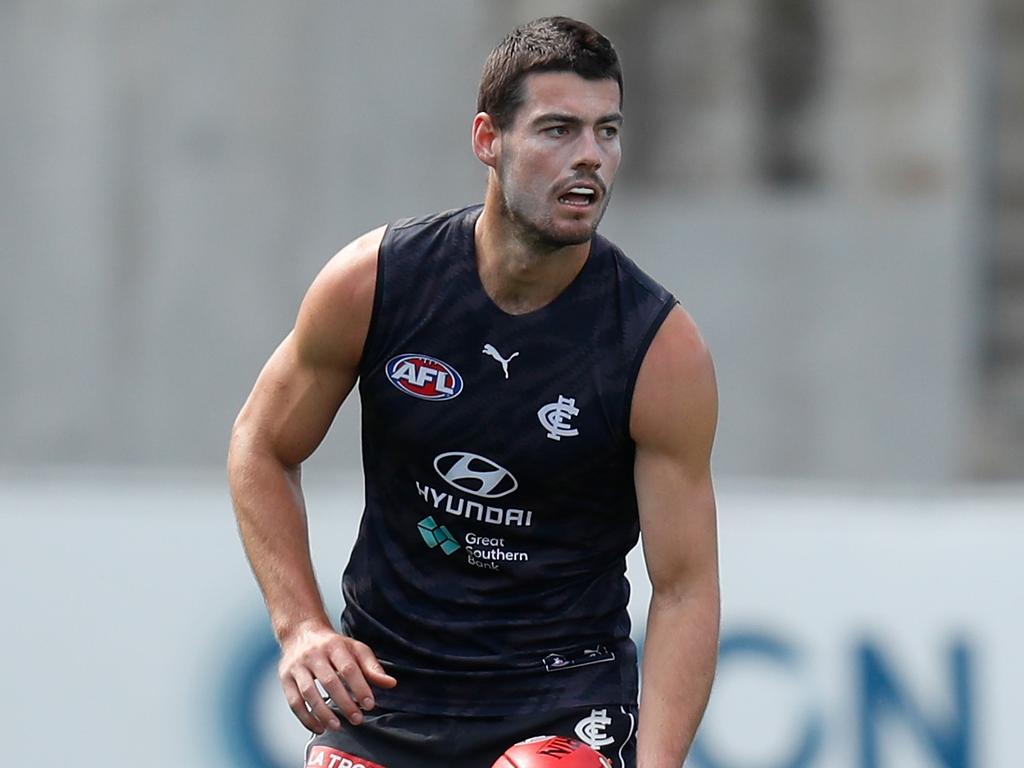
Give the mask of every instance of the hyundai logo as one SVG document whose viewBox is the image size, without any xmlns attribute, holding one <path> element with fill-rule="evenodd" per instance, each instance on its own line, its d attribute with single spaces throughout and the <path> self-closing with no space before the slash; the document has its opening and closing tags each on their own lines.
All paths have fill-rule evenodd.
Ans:
<svg viewBox="0 0 1024 768">
<path fill-rule="evenodd" d="M 518 483 L 514 476 L 509 471 L 492 461 L 476 454 L 464 452 L 447 452 L 437 456 L 434 461 L 434 468 L 441 477 L 452 486 L 462 491 L 485 498 L 498 498 L 509 494 L 516 490 Z"/>
</svg>

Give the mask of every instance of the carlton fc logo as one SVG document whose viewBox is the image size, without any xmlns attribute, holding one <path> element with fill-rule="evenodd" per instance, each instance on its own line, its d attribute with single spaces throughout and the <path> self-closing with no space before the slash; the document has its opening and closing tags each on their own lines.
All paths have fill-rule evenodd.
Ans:
<svg viewBox="0 0 1024 768">
<path fill-rule="evenodd" d="M 460 374 L 450 365 L 440 360 L 425 355 L 413 354 L 405 354 L 394 357 L 387 363 L 386 374 L 393 385 L 405 393 L 424 400 L 447 400 L 458 396 L 463 388 L 463 380 Z"/>
</svg>

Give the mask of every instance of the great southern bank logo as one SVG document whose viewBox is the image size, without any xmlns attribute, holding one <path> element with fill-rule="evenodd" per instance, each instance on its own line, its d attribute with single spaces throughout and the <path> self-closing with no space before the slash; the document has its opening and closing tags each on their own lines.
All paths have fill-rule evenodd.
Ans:
<svg viewBox="0 0 1024 768">
<path fill-rule="evenodd" d="M 386 370 L 387 377 L 394 386 L 405 393 L 424 400 L 447 400 L 458 396 L 463 388 L 463 378 L 451 365 L 432 357 L 418 354 L 403 354 L 393 358 L 387 363 Z"/>
<path fill-rule="evenodd" d="M 437 456 L 434 461 L 434 468 L 441 477 L 452 486 L 464 492 L 485 498 L 498 498 L 512 493 L 518 486 L 518 482 L 511 472 L 491 460 L 476 454 L 465 452 L 447 452 Z"/>
<path fill-rule="evenodd" d="M 445 555 L 450 555 L 459 550 L 460 546 L 455 538 L 446 527 L 437 523 L 432 516 L 428 516 L 417 523 L 418 529 L 424 541 L 430 549 L 439 546 Z"/>
</svg>

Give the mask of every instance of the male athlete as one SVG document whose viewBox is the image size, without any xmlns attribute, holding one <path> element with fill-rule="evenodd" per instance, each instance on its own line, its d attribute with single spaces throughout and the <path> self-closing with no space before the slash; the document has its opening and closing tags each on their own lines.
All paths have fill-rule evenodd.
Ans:
<svg viewBox="0 0 1024 768">
<path fill-rule="evenodd" d="M 235 424 L 229 455 L 229 474 L 240 533 L 281 647 L 280 680 L 294 715 L 314 734 L 306 751 L 307 767 L 489 768 L 509 745 L 530 736 L 553 735 L 582 739 L 623 768 L 679 768 L 706 706 L 715 666 L 719 613 L 715 508 L 709 462 L 718 409 L 712 362 L 693 322 L 671 296 L 597 232 L 620 160 L 622 77 L 612 44 L 586 24 L 557 16 L 524 24 L 497 46 L 485 63 L 471 143 L 488 176 L 484 205 L 391 224 L 357 238 L 326 265 L 303 300 L 294 329 L 271 356 Z M 319 445 L 341 403 L 359 381 L 366 506 L 343 582 L 345 608 L 338 633 L 325 614 L 310 559 L 299 466 Z M 643 658 L 643 693 L 638 707 L 637 652 L 629 637 L 625 556 L 641 535 L 652 588 Z"/>
</svg>

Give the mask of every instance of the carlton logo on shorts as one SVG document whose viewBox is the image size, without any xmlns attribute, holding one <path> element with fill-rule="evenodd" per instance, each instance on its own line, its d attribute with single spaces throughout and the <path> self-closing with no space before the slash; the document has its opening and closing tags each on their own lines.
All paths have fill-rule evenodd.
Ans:
<svg viewBox="0 0 1024 768">
<path fill-rule="evenodd" d="M 386 374 L 390 382 L 397 388 L 407 394 L 425 400 L 447 400 L 457 397 L 463 389 L 463 378 L 451 365 L 432 357 L 418 354 L 404 354 L 392 358 L 386 365 Z"/>
<path fill-rule="evenodd" d="M 378 764 L 355 756 L 342 751 L 323 746 L 314 746 L 305 765 L 308 768 L 386 768 Z"/>
</svg>

